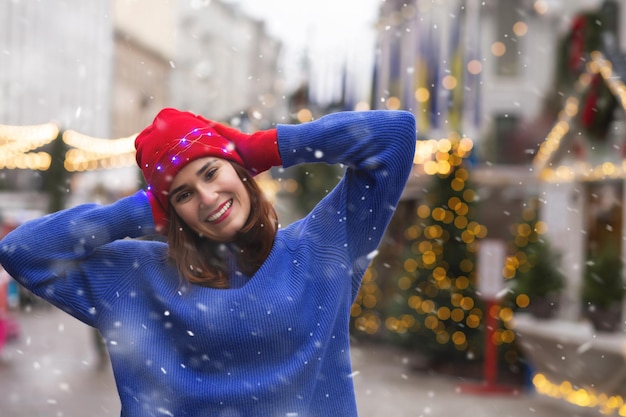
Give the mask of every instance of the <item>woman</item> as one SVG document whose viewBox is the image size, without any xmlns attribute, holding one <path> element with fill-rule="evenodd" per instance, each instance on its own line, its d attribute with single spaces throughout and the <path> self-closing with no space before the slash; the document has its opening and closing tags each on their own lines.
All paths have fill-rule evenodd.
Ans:
<svg viewBox="0 0 626 417">
<path fill-rule="evenodd" d="M 105 337 L 121 401 L 121 416 L 357 416 L 349 351 L 349 313 L 363 275 L 391 217 L 411 170 L 415 146 L 415 121 L 411 113 L 399 111 L 342 112 L 328 115 L 307 124 L 287 125 L 249 135 L 186 112 L 165 108 L 136 139 L 137 161 L 149 187 L 107 206 L 88 204 L 61 211 L 24 224 L 0 242 L 0 261 L 10 274 L 36 294 L 96 329 Z M 348 167 L 342 180 L 305 218 L 277 231 L 276 217 L 251 176 L 278 164 L 287 167 L 306 162 L 342 163 Z M 139 238 L 157 232 L 167 236 L 167 243 Z"/>
</svg>

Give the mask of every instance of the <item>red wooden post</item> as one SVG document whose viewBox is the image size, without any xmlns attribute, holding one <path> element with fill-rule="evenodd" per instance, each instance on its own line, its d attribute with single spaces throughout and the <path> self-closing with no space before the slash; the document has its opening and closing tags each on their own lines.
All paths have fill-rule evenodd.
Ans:
<svg viewBox="0 0 626 417">
<path fill-rule="evenodd" d="M 472 383 L 464 384 L 459 388 L 462 392 L 482 394 L 518 394 L 520 390 L 514 387 L 499 386 L 497 380 L 498 358 L 498 349 L 494 339 L 499 321 L 491 312 L 499 305 L 498 297 L 503 287 L 503 279 L 502 272 L 505 254 L 504 243 L 498 240 L 486 239 L 480 243 L 478 258 L 478 289 L 485 302 L 484 320 L 485 342 L 484 348 L 483 379 L 482 383 Z"/>
</svg>

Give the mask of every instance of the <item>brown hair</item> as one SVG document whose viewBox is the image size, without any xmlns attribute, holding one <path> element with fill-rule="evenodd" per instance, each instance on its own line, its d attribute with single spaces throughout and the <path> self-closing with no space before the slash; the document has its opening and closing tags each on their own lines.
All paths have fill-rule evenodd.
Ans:
<svg viewBox="0 0 626 417">
<path fill-rule="evenodd" d="M 229 270 L 225 256 L 227 251 L 225 244 L 201 237 L 189 228 L 176 213 L 174 209 L 170 207 L 170 225 L 167 239 L 169 244 L 169 258 L 176 266 L 182 279 L 188 282 L 204 286 L 216 288 L 230 288 Z M 237 252 L 237 265 L 242 272 L 247 275 L 253 275 L 267 258 L 273 245 L 278 225 L 276 212 L 272 204 L 268 201 L 256 182 L 244 167 L 236 163 L 231 162 L 250 197 L 251 209 L 249 217 L 243 228 L 239 231 L 234 241 Z"/>
</svg>

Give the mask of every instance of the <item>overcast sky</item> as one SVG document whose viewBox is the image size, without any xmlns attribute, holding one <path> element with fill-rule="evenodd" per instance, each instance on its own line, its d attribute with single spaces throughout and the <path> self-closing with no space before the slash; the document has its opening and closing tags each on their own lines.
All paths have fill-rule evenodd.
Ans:
<svg viewBox="0 0 626 417">
<path fill-rule="evenodd" d="M 268 32 L 283 42 L 286 60 L 283 64 L 284 71 L 291 76 L 298 73 L 303 54 L 307 55 L 310 61 L 313 81 L 318 92 L 323 99 L 326 90 L 333 90 L 337 75 L 331 75 L 339 71 L 347 60 L 353 82 L 365 89 L 369 88 L 374 49 L 375 32 L 374 27 L 378 17 L 379 9 L 382 0 L 321 0 L 309 1 L 287 0 L 223 0 L 228 3 L 236 4 L 250 16 L 266 22 Z"/>
<path fill-rule="evenodd" d="M 258 18 L 267 22 L 270 33 L 277 35 L 283 42 L 292 46 L 313 45 L 321 44 L 330 45 L 355 41 L 366 31 L 371 28 L 377 17 L 381 0 L 321 0 L 309 1 L 287 0 L 224 0 L 227 2 L 237 4 L 251 16 Z"/>
</svg>

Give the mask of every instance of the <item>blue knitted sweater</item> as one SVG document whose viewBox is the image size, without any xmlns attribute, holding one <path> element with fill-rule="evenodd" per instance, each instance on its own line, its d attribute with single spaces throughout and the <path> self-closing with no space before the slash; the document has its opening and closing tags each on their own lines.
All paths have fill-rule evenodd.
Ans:
<svg viewBox="0 0 626 417">
<path fill-rule="evenodd" d="M 0 241 L 0 264 L 25 287 L 80 320 L 99 329 L 106 339 L 124 416 L 319 417 L 357 415 L 349 350 L 349 312 L 365 271 L 393 213 L 411 170 L 416 139 L 413 114 L 400 111 L 336 112 L 304 125 L 277 125 L 279 150 L 285 167 L 307 162 L 343 163 L 348 168 L 338 185 L 304 218 L 278 231 L 271 254 L 254 276 L 239 281 L 238 287 L 224 290 L 191 285 L 181 292 L 179 277 L 174 267 L 167 263 L 167 244 L 138 238 L 153 233 L 154 227 L 148 199 L 142 191 L 109 205 L 84 204 L 25 223 Z"/>
</svg>

